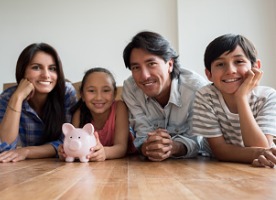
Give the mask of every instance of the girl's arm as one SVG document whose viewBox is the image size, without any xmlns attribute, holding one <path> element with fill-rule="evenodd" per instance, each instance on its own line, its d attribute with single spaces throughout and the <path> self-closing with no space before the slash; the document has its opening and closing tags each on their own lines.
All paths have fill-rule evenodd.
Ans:
<svg viewBox="0 0 276 200">
<path fill-rule="evenodd" d="M 120 158 L 124 156 L 125 156 L 127 150 L 128 142 L 129 130 L 128 111 L 126 106 L 124 102 L 123 101 L 119 101 L 117 102 L 116 111 L 116 117 L 115 128 L 114 145 L 109 147 L 104 147 L 106 158 L 107 159 L 111 159 Z"/>
<path fill-rule="evenodd" d="M 222 135 L 218 137 L 210 138 L 207 139 L 213 153 L 218 160 L 223 161 L 237 162 L 246 163 L 252 163 L 253 160 L 257 158 L 264 153 L 265 149 L 266 148 L 252 147 L 242 147 L 230 144 L 227 144 L 224 139 Z"/>
</svg>

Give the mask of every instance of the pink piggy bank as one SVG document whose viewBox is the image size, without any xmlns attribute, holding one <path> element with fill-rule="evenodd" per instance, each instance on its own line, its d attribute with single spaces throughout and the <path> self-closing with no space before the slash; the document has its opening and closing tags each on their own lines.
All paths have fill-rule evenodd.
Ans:
<svg viewBox="0 0 276 200">
<path fill-rule="evenodd" d="M 63 134 L 65 135 L 64 142 L 63 146 L 65 154 L 68 156 L 65 158 L 66 162 L 73 162 L 77 157 L 82 162 L 86 162 L 90 161 L 86 157 L 90 152 L 91 147 L 94 147 L 96 144 L 96 139 L 94 135 L 94 128 L 92 124 L 90 123 L 86 124 L 83 128 L 75 128 L 72 124 L 68 123 L 64 123 L 62 127 Z"/>
</svg>

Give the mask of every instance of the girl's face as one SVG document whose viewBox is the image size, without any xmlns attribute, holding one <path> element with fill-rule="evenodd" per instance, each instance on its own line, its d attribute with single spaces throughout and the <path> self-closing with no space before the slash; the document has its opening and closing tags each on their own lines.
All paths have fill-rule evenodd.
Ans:
<svg viewBox="0 0 276 200">
<path fill-rule="evenodd" d="M 94 72 L 87 76 L 86 80 L 83 86 L 83 91 L 81 95 L 83 100 L 93 116 L 93 114 L 102 114 L 108 112 L 109 112 L 111 106 L 115 98 L 114 91 L 114 89 L 112 79 L 109 75 L 103 72 Z"/>
<path fill-rule="evenodd" d="M 240 86 L 244 81 L 246 79 L 248 70 L 252 67 L 250 60 L 247 58 L 242 49 L 240 46 L 237 46 L 235 50 L 231 52 L 232 53 L 226 52 L 224 53 L 211 63 L 211 72 L 206 69 L 205 72 L 208 79 L 212 82 L 213 82 L 217 89 L 221 92 L 223 96 L 229 94 L 234 94 Z"/>
<path fill-rule="evenodd" d="M 57 73 L 56 68 L 56 64 L 52 56 L 44 52 L 40 51 L 34 55 L 34 56 L 26 68 L 26 69 L 24 77 L 32 83 L 35 89 L 35 95 L 40 94 L 47 94 L 53 90 L 53 89 L 56 85 L 58 76 Z"/>
</svg>

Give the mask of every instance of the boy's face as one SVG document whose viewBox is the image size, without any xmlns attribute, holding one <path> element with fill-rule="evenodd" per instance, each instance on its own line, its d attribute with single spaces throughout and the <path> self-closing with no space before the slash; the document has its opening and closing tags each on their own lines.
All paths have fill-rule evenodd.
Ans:
<svg viewBox="0 0 276 200">
<path fill-rule="evenodd" d="M 220 90 L 223 96 L 228 94 L 234 94 L 246 78 L 246 75 L 248 71 L 252 66 L 250 61 L 246 56 L 240 46 L 237 46 L 235 50 L 230 53 L 226 52 L 221 55 L 215 60 L 212 62 L 211 67 L 211 72 L 206 69 L 205 71 L 206 75 L 209 80 L 209 81 L 213 82 L 217 89 Z"/>
</svg>

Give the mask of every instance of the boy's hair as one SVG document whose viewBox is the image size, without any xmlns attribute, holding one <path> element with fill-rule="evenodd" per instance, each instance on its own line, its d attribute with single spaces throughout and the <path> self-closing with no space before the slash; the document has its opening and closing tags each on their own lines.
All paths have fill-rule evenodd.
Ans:
<svg viewBox="0 0 276 200">
<path fill-rule="evenodd" d="M 46 142 L 52 141 L 60 138 L 62 131 L 62 124 L 66 121 L 65 110 L 65 81 L 63 69 L 61 61 L 59 56 L 57 52 L 53 47 L 46 43 L 33 43 L 26 47 L 21 53 L 17 61 L 16 68 L 16 80 L 19 85 L 21 80 L 25 77 L 25 72 L 28 66 L 32 60 L 38 52 L 43 52 L 51 56 L 55 62 L 57 75 L 57 81 L 56 85 L 52 91 L 48 95 L 47 99 L 43 108 L 43 112 L 41 117 L 44 124 L 44 138 Z"/>
<path fill-rule="evenodd" d="M 251 61 L 251 65 L 253 66 L 253 65 L 257 60 L 257 52 L 253 44 L 245 37 L 241 35 L 230 34 L 226 34 L 221 36 L 220 36 L 213 40 L 207 47 L 205 51 L 204 58 L 204 63 L 207 70 L 211 72 L 211 64 L 220 56 L 224 53 L 226 52 L 230 53 L 235 50 L 236 47 L 239 46 L 242 48 L 247 58 Z"/>
<path fill-rule="evenodd" d="M 137 34 L 133 37 L 131 41 L 125 48 L 123 52 L 123 57 L 126 68 L 131 69 L 130 66 L 130 56 L 133 49 L 136 48 L 144 50 L 150 53 L 160 57 L 166 62 L 167 62 L 171 59 L 174 61 L 173 68 L 171 75 L 171 79 L 172 78 L 179 76 L 180 72 L 180 65 L 178 57 L 179 57 L 175 50 L 174 50 L 170 44 L 164 37 L 159 34 L 154 32 L 145 31 Z"/>
<path fill-rule="evenodd" d="M 78 109 L 80 109 L 80 122 L 79 127 L 81 128 L 87 123 L 91 123 L 92 119 L 92 116 L 90 111 L 87 107 L 84 101 L 80 98 L 76 105 L 71 108 L 71 113 L 74 114 L 74 112 Z M 92 68 L 86 71 L 83 77 L 79 90 L 81 95 L 83 94 L 83 92 L 84 86 L 87 80 L 87 77 L 91 74 L 95 72 L 101 72 L 105 73 L 110 77 L 112 81 L 112 85 L 114 89 L 114 98 L 115 98 L 117 91 L 116 82 L 114 77 L 112 73 L 108 70 L 106 68 L 96 67 L 97 68 Z"/>
</svg>

